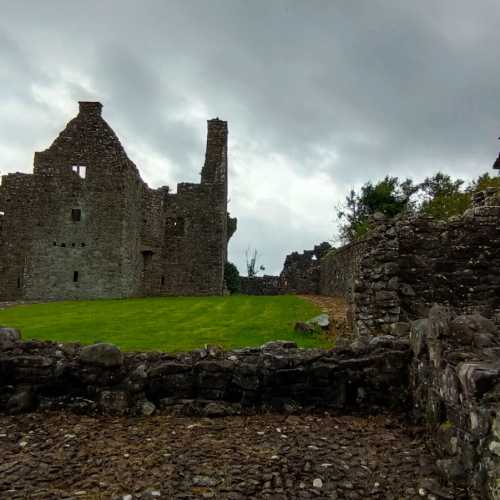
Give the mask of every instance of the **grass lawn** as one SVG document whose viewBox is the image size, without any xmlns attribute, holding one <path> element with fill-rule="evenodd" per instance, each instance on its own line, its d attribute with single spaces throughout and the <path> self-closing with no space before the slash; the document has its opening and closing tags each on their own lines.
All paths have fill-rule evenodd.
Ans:
<svg viewBox="0 0 500 500">
<path fill-rule="evenodd" d="M 86 344 L 98 342 L 111 342 L 128 351 L 185 351 L 211 344 L 221 345 L 226 348 L 257 346 L 271 340 L 294 340 L 301 347 L 331 347 L 326 338 L 295 333 L 293 329 L 295 322 L 307 320 L 321 312 L 316 306 L 295 296 L 260 297 L 254 296 L 237 295 L 224 297 L 163 297 L 132 299 L 58 302 L 40 304 L 22 305 L 0 310 L 0 325 L 21 329 L 23 339 L 37 339 L 67 342 L 76 341 Z"/>
</svg>

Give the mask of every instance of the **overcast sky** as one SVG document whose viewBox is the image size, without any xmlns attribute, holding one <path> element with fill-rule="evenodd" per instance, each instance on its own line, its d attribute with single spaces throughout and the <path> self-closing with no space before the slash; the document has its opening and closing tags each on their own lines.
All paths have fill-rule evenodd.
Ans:
<svg viewBox="0 0 500 500">
<path fill-rule="evenodd" d="M 238 218 L 239 228 L 229 245 L 230 257 L 243 273 L 246 247 L 257 248 L 268 273 L 280 272 L 285 255 L 335 237 L 335 207 L 352 187 L 390 175 L 420 179 L 441 169 L 452 175 L 470 178 L 489 170 L 497 154 L 500 131 L 500 0 L 197 0 L 115 0 L 45 1 L 0 0 L 0 172 L 32 171 L 33 151 L 45 149 L 77 112 L 77 100 L 98 100 L 104 104 L 103 114 L 150 186 L 170 185 L 174 190 L 177 182 L 197 182 L 204 157 L 207 119 L 217 116 L 229 122 L 230 213 Z"/>
</svg>

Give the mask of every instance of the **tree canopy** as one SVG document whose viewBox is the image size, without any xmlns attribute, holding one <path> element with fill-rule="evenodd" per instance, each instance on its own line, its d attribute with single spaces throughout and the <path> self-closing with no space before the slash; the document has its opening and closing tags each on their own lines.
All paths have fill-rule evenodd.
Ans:
<svg viewBox="0 0 500 500">
<path fill-rule="evenodd" d="M 400 181 L 398 177 L 387 176 L 378 182 L 366 182 L 357 193 L 353 188 L 346 197 L 343 205 L 337 209 L 337 216 L 340 222 L 340 237 L 343 242 L 351 242 L 361 237 L 371 229 L 372 218 L 377 212 L 389 217 L 393 217 L 399 214 L 427 214 L 439 219 L 446 220 L 453 216 L 462 214 L 466 209 L 470 207 L 473 193 L 489 187 L 500 187 L 500 177 L 491 177 L 487 172 L 467 184 L 462 178 L 455 179 L 444 173 L 438 171 L 435 175 L 426 178 L 423 182 L 416 184 L 410 179 Z"/>
</svg>

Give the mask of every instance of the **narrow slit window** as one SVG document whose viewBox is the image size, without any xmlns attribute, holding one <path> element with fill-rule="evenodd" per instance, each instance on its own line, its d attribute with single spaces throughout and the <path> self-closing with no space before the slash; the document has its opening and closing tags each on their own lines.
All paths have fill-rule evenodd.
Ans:
<svg viewBox="0 0 500 500">
<path fill-rule="evenodd" d="M 73 282 L 75 282 L 75 283 L 79 281 L 79 273 L 78 271 L 74 271 L 73 276 Z"/>
<path fill-rule="evenodd" d="M 174 234 L 180 236 L 184 235 L 184 218 L 180 217 L 177 217 L 174 221 Z"/>
<path fill-rule="evenodd" d="M 161 276 L 161 286 L 164 286 L 165 282 L 165 277 L 163 276 Z"/>
<path fill-rule="evenodd" d="M 71 218 L 73 222 L 80 222 L 81 220 L 81 209 L 72 209 L 71 214 Z"/>
</svg>

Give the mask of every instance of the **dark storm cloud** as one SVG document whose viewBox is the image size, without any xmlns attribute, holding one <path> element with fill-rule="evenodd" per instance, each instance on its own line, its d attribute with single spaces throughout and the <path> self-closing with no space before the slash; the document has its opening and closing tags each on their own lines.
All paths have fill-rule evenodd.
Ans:
<svg viewBox="0 0 500 500">
<path fill-rule="evenodd" d="M 0 80 L 2 91 L 0 134 L 0 169 L 4 170 L 28 169 L 33 149 L 46 146 L 75 110 L 73 102 L 81 98 L 103 100 L 105 116 L 151 185 L 196 180 L 203 160 L 205 119 L 218 116 L 230 122 L 231 212 L 240 218 L 239 230 L 231 244 L 231 257 L 242 267 L 246 246 L 257 246 L 270 272 L 279 271 L 285 254 L 332 237 L 334 206 L 350 187 L 388 174 L 420 178 L 442 168 L 451 174 L 472 177 L 488 169 L 496 154 L 495 139 L 500 131 L 500 68 L 496 60 L 500 39 L 500 5 L 496 0 L 404 2 L 399 0 L 315 1 L 309 2 L 286 0 L 137 1 L 29 2 L 1 1 L 0 38 Z"/>
</svg>

